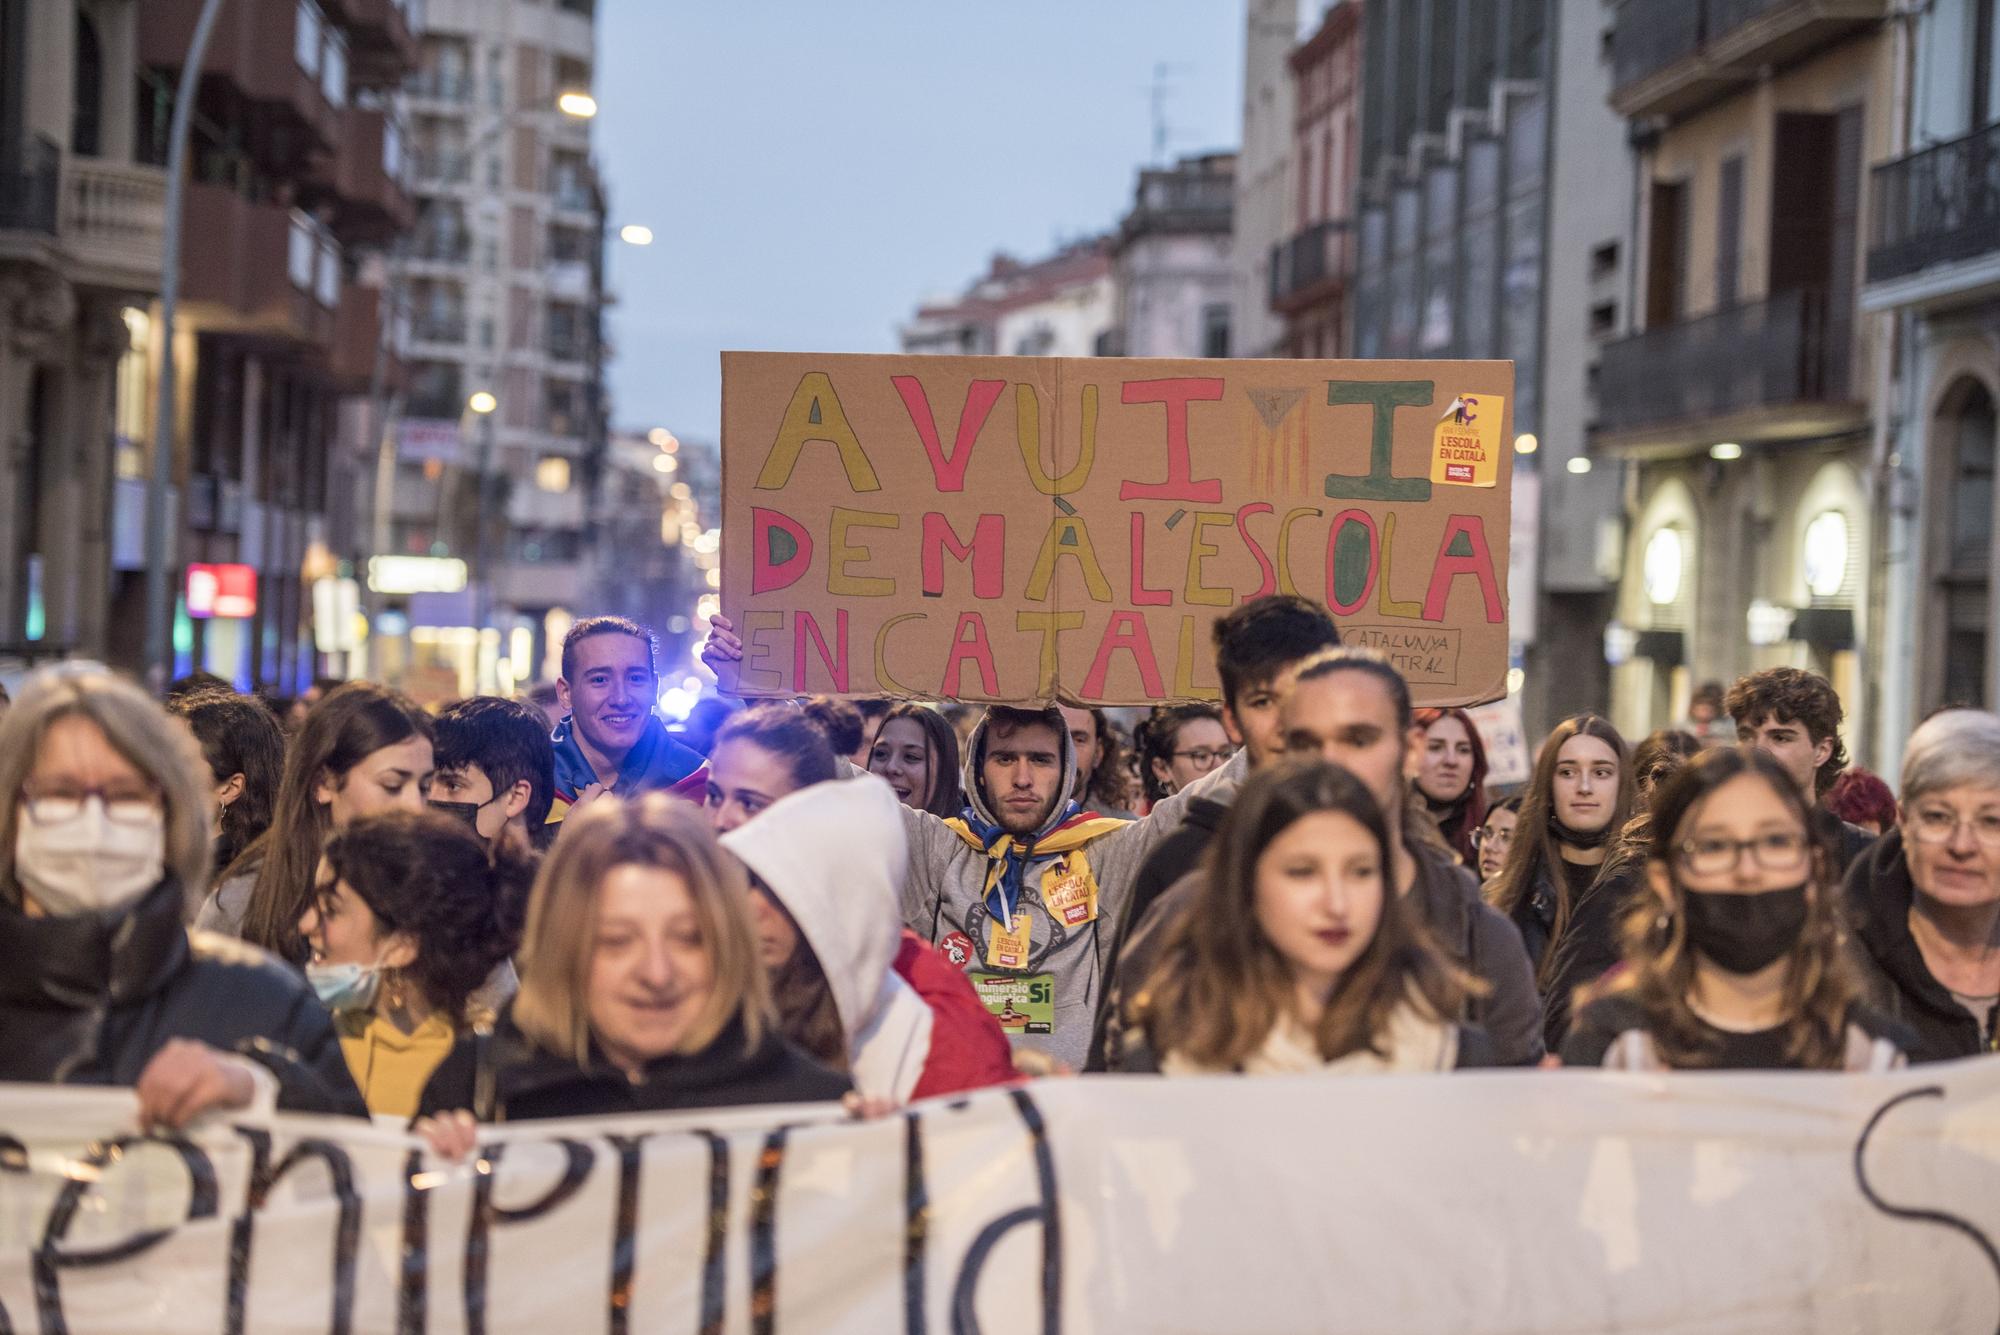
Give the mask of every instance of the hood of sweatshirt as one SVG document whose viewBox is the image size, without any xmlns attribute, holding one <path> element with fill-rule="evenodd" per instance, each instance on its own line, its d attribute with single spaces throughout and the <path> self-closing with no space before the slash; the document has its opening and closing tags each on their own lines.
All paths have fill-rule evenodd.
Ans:
<svg viewBox="0 0 2000 1335">
<path fill-rule="evenodd" d="M 982 767 L 991 719 L 990 713 L 983 715 L 970 736 L 961 764 L 961 778 L 971 825 L 999 826 L 1001 822 L 984 787 Z M 1043 838 L 1077 811 L 1073 798 L 1078 778 L 1073 744 L 1060 711 L 1051 707 L 1042 712 L 1057 737 L 1062 773 L 1058 799 L 1039 827 L 1032 834 L 1030 842 Z"/>
<path fill-rule="evenodd" d="M 908 865 L 907 837 L 894 793 L 882 779 L 867 774 L 852 779 L 811 785 L 784 797 L 751 820 L 721 836 L 720 843 L 742 861 L 786 908 L 820 963 L 850 1041 L 865 1031 L 880 1003 L 883 982 L 900 945 L 902 888 Z"/>
</svg>

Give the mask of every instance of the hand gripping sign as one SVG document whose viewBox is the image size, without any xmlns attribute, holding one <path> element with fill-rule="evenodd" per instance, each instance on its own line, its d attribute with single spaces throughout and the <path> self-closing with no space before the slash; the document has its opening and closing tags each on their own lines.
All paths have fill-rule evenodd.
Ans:
<svg viewBox="0 0 2000 1335">
<path fill-rule="evenodd" d="M 1473 704 L 1505 693 L 1512 363 L 1494 362 L 1183 361 L 724 353 L 723 605 L 746 644 L 739 689 L 746 695 L 877 694 L 990 702 L 1062 698 L 1093 705 L 1217 699 L 1209 627 L 1233 608 L 1267 593 L 1299 594 L 1329 608 L 1349 641 L 1379 648 L 1407 675 L 1419 704 Z"/>
</svg>

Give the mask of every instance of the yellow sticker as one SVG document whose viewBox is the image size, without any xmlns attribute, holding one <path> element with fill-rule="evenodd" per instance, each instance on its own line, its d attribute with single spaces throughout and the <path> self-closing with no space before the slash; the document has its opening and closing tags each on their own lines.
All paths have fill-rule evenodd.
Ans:
<svg viewBox="0 0 2000 1335">
<path fill-rule="evenodd" d="M 1010 928 L 1001 928 L 996 919 L 989 931 L 987 962 L 990 967 L 1004 969 L 1021 969 L 1026 967 L 1031 946 L 1030 915 L 1025 912 L 1017 912 L 1012 915 Z"/>
<path fill-rule="evenodd" d="M 1094 921 L 1098 915 L 1098 887 L 1087 867 L 1068 872 L 1066 863 L 1048 871 L 1042 882 L 1042 897 L 1051 916 L 1068 927 L 1078 927 Z"/>
<path fill-rule="evenodd" d="M 1494 488 L 1498 478 L 1505 399 L 1499 396 L 1458 394 L 1435 430 L 1431 479 L 1432 483 Z"/>
</svg>

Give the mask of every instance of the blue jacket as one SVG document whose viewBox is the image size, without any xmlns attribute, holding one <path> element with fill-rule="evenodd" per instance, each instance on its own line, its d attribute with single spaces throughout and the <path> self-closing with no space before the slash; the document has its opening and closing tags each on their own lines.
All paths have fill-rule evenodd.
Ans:
<svg viewBox="0 0 2000 1335">
<path fill-rule="evenodd" d="M 704 757 L 670 737 L 658 716 L 650 714 L 638 740 L 623 762 L 611 791 L 625 798 L 653 791 L 666 791 L 700 802 L 705 794 L 707 774 Z M 573 716 L 565 716 L 553 731 L 554 759 L 554 799 L 548 823 L 559 823 L 583 788 L 599 780 L 575 736 Z"/>
</svg>

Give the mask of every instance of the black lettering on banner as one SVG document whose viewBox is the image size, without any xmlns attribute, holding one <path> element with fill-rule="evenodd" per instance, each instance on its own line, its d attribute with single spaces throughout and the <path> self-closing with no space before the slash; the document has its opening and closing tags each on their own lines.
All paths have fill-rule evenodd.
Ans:
<svg viewBox="0 0 2000 1335">
<path fill-rule="evenodd" d="M 1856 1142 L 1853 1159 L 1857 1187 L 1870 1206 L 1892 1218 L 1947 1228 L 1966 1235 L 1981 1252 L 1996 1276 L 2000 1278 L 2000 1251 L 1982 1229 L 1959 1217 L 1942 1211 L 1894 1205 L 1885 1201 L 1876 1193 L 1868 1179 L 1865 1162 L 1867 1146 L 1874 1133 L 1889 1113 L 1902 1104 L 1918 1098 L 1944 1098 L 1946 1093 L 1942 1086 L 1933 1085 L 1910 1090 L 1890 1098 L 1872 1114 Z M 1996 1329 L 2000 1329 L 2000 1321 L 1996 1321 Z"/>
<path fill-rule="evenodd" d="M 495 1222 L 518 1223 L 531 1221 L 561 1206 L 578 1192 L 589 1178 L 596 1156 L 591 1147 L 566 1137 L 554 1141 L 565 1153 L 565 1169 L 556 1184 L 538 1201 L 518 1209 L 499 1208 L 493 1201 L 494 1176 L 506 1144 L 494 1144 L 481 1150 L 483 1162 L 475 1180 L 473 1207 L 466 1240 L 464 1267 L 465 1321 L 469 1335 L 484 1335 L 486 1328 L 486 1297 L 490 1234 Z"/>
<path fill-rule="evenodd" d="M 781 1170 L 791 1127 L 782 1125 L 769 1133 L 760 1154 L 757 1173 L 751 1196 L 752 1208 L 750 1239 L 751 1269 L 751 1318 L 753 1335 L 771 1335 L 774 1320 L 777 1265 L 775 1230 L 775 1210 Z"/>
<path fill-rule="evenodd" d="M 227 1286 L 225 1330 L 231 1335 L 241 1335 L 245 1328 L 245 1312 L 255 1220 L 279 1178 L 304 1162 L 317 1158 L 327 1166 L 339 1208 L 334 1245 L 332 1306 L 328 1330 L 343 1335 L 351 1331 L 362 1204 L 355 1187 L 352 1162 L 342 1147 L 323 1139 L 300 1140 L 273 1166 L 271 1133 L 257 1128 L 238 1126 L 234 1130 L 252 1146 L 252 1164 L 246 1207 L 233 1223 Z"/>
<path fill-rule="evenodd" d="M 428 1190 L 433 1183 L 423 1175 L 424 1152 L 414 1148 L 407 1156 L 403 1176 L 404 1194 L 402 1261 L 399 1283 L 397 1328 L 400 1335 L 422 1335 L 427 1323 L 428 1240 Z"/>
<path fill-rule="evenodd" d="M 729 1185 L 729 1157 L 727 1141 L 710 1131 L 697 1131 L 698 1135 L 707 1143 L 710 1153 L 710 1175 L 701 1303 L 701 1335 L 721 1335 L 725 1317 L 725 1271 Z"/>
<path fill-rule="evenodd" d="M 1043 1246 L 1042 1298 L 1043 1302 L 1042 1335 L 1059 1335 L 1061 1327 L 1061 1234 L 1053 1156 L 1039 1109 L 1025 1089 L 1007 1091 L 1030 1134 L 1042 1203 L 1014 1210 L 989 1224 L 975 1239 L 962 1263 L 954 1290 L 953 1321 L 954 1335 L 978 1335 L 980 1328 L 974 1304 L 978 1279 L 991 1250 L 1004 1235 L 1019 1225 L 1041 1222 Z"/>
<path fill-rule="evenodd" d="M 911 1112 L 905 1114 L 906 1215 L 904 1269 L 906 1335 L 923 1335 L 926 1328 L 926 1295 L 925 1272 L 929 1217 L 929 1206 L 924 1164 L 921 1114 Z"/>
<path fill-rule="evenodd" d="M 21 1141 L 10 1135 L 0 1134 L 0 1171 L 27 1175 L 29 1168 L 26 1147 Z M 14 1326 L 10 1315 L 4 1303 L 0 1303 L 0 1335 L 14 1335 Z"/>
<path fill-rule="evenodd" d="M 619 1181 L 612 1255 L 609 1307 L 609 1324 L 613 1335 L 626 1335 L 635 1267 L 636 1232 L 643 1145 L 649 1135 L 625 1136 L 612 1134 L 605 1137 L 619 1152 Z"/>
<path fill-rule="evenodd" d="M 82 1201 L 100 1177 L 97 1171 L 81 1171 L 69 1177 L 53 1203 L 31 1266 L 41 1335 L 67 1335 L 68 1327 L 62 1311 L 58 1275 L 61 1269 L 117 1264 L 142 1253 L 169 1237 L 174 1229 L 155 1229 L 138 1233 L 116 1245 L 91 1251 L 67 1252 L 57 1247 L 74 1221 Z M 124 1137 L 105 1142 L 92 1142 L 79 1167 L 99 1171 L 123 1155 L 127 1148 L 137 1143 L 162 1143 L 177 1152 L 189 1176 L 190 1196 L 186 1221 L 211 1218 L 218 1214 L 219 1188 L 213 1165 L 206 1153 L 181 1137 Z"/>
</svg>

